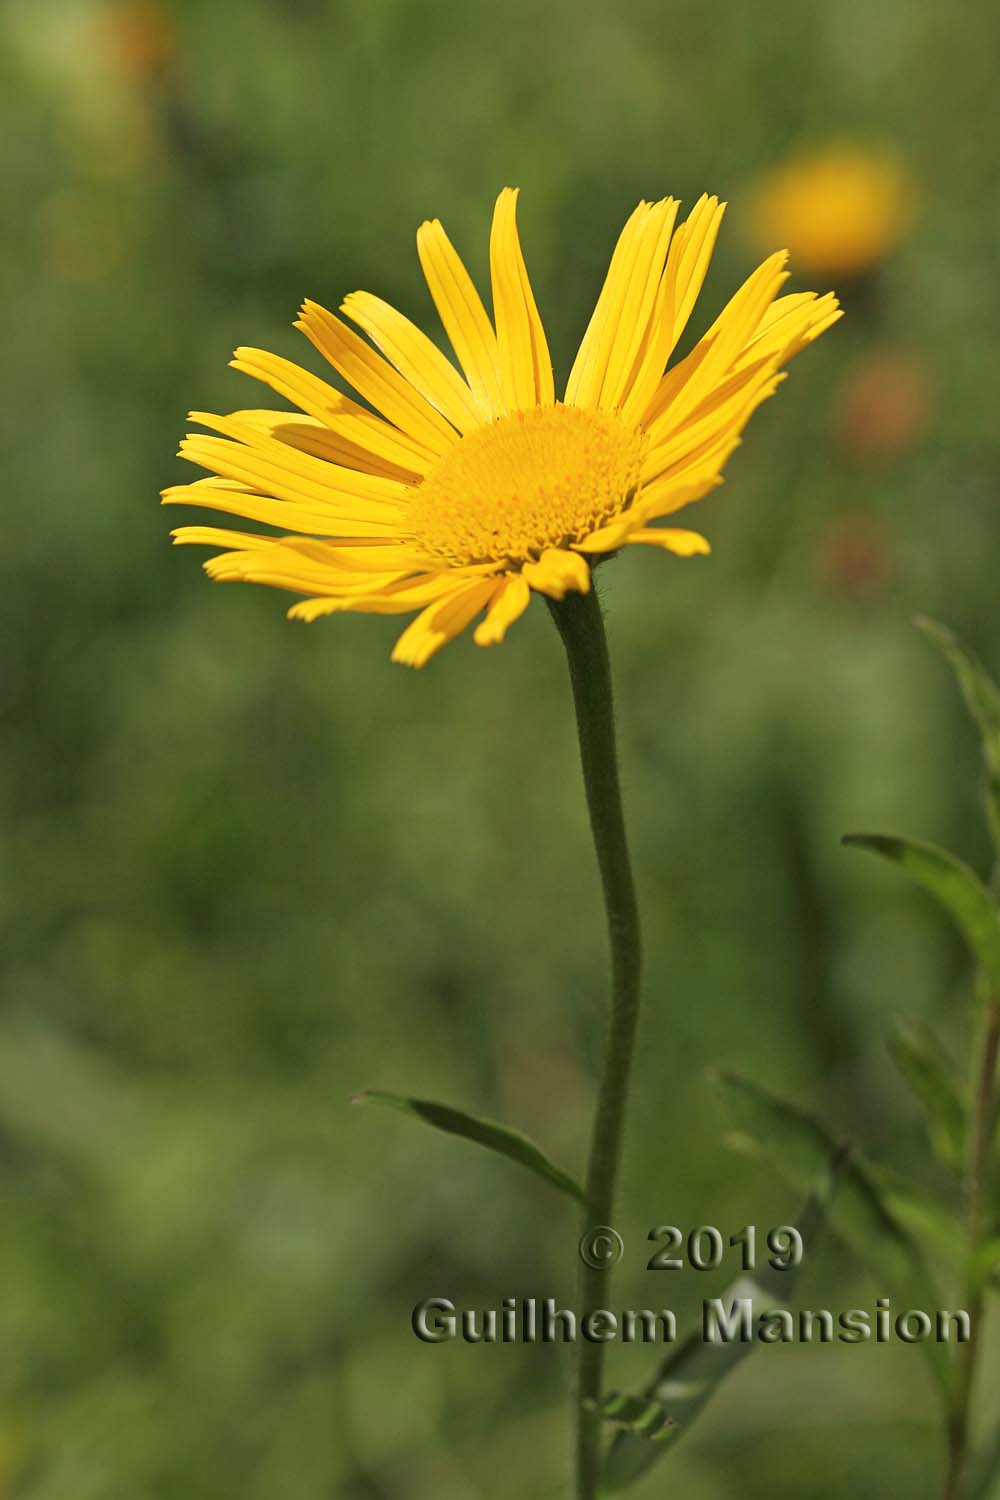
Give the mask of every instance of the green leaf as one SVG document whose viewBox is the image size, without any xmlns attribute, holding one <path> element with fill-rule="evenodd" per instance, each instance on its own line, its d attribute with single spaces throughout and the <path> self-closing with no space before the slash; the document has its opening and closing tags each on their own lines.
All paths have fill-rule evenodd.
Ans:
<svg viewBox="0 0 1000 1500">
<path fill-rule="evenodd" d="M 829 1219 L 831 1228 L 878 1279 L 878 1294 L 889 1296 L 911 1308 L 932 1311 L 939 1306 L 938 1295 L 919 1244 L 892 1211 L 873 1170 L 851 1152 L 844 1165 L 836 1196 L 831 1205 Z M 754 1149 L 796 1186 L 806 1191 L 840 1144 L 816 1115 L 774 1095 L 741 1075 L 727 1073 L 714 1076 L 738 1129 L 737 1144 Z M 947 1348 L 934 1339 L 919 1344 L 932 1367 L 943 1397 L 947 1398 L 950 1375 Z"/>
<path fill-rule="evenodd" d="M 633 1398 L 638 1409 L 651 1407 L 664 1413 L 670 1419 L 673 1442 L 656 1444 L 630 1430 L 618 1434 L 608 1453 L 602 1477 L 602 1493 L 618 1493 L 645 1475 L 652 1465 L 675 1448 L 677 1439 L 688 1430 L 728 1375 L 760 1346 L 759 1341 L 707 1342 L 700 1327 L 671 1352 L 641 1396 Z M 799 1267 L 777 1270 L 766 1263 L 727 1287 L 720 1300 L 728 1307 L 734 1298 L 752 1298 L 754 1318 L 780 1307 L 786 1308 L 799 1274 Z M 832 1153 L 796 1221 L 807 1254 L 813 1249 L 823 1226 L 826 1210 L 845 1160 L 842 1151 Z"/>
<path fill-rule="evenodd" d="M 613 1392 L 598 1402 L 585 1403 L 593 1410 L 598 1412 L 602 1418 L 647 1441 L 660 1442 L 676 1431 L 676 1422 L 659 1402 L 646 1397 Z"/>
<path fill-rule="evenodd" d="M 956 1271 L 962 1266 L 966 1250 L 967 1231 L 960 1208 L 944 1204 L 903 1180 L 895 1173 L 865 1158 L 861 1163 L 863 1169 L 876 1187 L 888 1212 L 916 1243 Z"/>
<path fill-rule="evenodd" d="M 1000 689 L 971 650 L 947 627 L 926 617 L 918 616 L 914 622 L 926 636 L 938 645 L 953 668 L 967 706 L 979 728 L 986 779 L 986 793 L 987 809 L 995 845 L 1000 855 Z"/>
<path fill-rule="evenodd" d="M 372 1102 L 392 1108 L 418 1119 L 442 1131 L 477 1143 L 524 1166 L 581 1203 L 586 1201 L 584 1191 L 570 1176 L 554 1165 L 526 1135 L 496 1122 L 469 1114 L 435 1102 L 400 1095 L 385 1091 L 368 1089 L 354 1096 L 354 1103 Z"/>
<path fill-rule="evenodd" d="M 908 839 L 882 835 L 852 834 L 844 837 L 841 843 L 874 852 L 895 863 L 917 883 L 933 894 L 957 924 L 994 990 L 1000 989 L 1000 920 L 993 898 L 970 868 L 947 852 L 931 845 Z"/>
<path fill-rule="evenodd" d="M 900 1073 L 917 1097 L 925 1112 L 931 1143 L 938 1158 L 951 1169 L 961 1173 L 965 1167 L 967 1113 L 962 1084 L 943 1047 L 931 1028 L 909 1017 L 897 1017 L 895 1034 L 889 1039 L 889 1051 Z"/>
<path fill-rule="evenodd" d="M 979 1247 L 970 1260 L 967 1272 L 970 1295 L 977 1293 L 989 1285 L 996 1285 L 1000 1278 L 1000 1238 L 994 1238 Z"/>
<path fill-rule="evenodd" d="M 968 1488 L 968 1500 L 1000 1500 L 1000 1431 L 998 1431 L 974 1465 Z"/>
</svg>

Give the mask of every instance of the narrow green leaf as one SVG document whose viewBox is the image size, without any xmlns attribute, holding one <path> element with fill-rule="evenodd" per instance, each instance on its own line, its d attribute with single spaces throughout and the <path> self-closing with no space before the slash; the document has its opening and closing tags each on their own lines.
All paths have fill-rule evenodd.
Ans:
<svg viewBox="0 0 1000 1500">
<path fill-rule="evenodd" d="M 967 705 L 981 731 L 985 764 L 991 772 L 1000 776 L 1000 689 L 970 648 L 951 630 L 939 622 L 925 616 L 916 616 L 913 622 L 926 636 L 938 645 L 953 668 Z"/>
<path fill-rule="evenodd" d="M 526 1135 L 494 1121 L 471 1115 L 435 1102 L 400 1095 L 385 1091 L 368 1089 L 354 1096 L 355 1103 L 372 1102 L 389 1107 L 418 1119 L 442 1131 L 474 1142 L 519 1163 L 580 1202 L 586 1201 L 584 1191 L 570 1176 L 554 1165 Z"/>
<path fill-rule="evenodd" d="M 1000 920 L 993 898 L 970 868 L 947 852 L 931 845 L 908 839 L 882 835 L 852 834 L 844 837 L 841 843 L 875 852 L 895 863 L 912 879 L 933 894 L 956 922 L 977 961 L 994 989 L 1000 989 Z"/>
<path fill-rule="evenodd" d="M 961 1211 L 928 1195 L 890 1170 L 853 1151 L 851 1155 L 859 1170 L 875 1189 L 889 1216 L 914 1243 L 956 1272 L 962 1269 L 966 1243 L 966 1229 Z M 723 1145 L 750 1160 L 772 1162 L 773 1154 L 752 1137 L 742 1132 L 732 1131 L 723 1136 Z M 783 1174 L 789 1179 L 792 1175 L 787 1169 Z"/>
<path fill-rule="evenodd" d="M 968 1490 L 968 1500 L 1000 1500 L 1000 1430 L 998 1430 L 974 1464 Z"/>
<path fill-rule="evenodd" d="M 602 1493 L 619 1493 L 645 1475 L 652 1465 L 675 1448 L 677 1439 L 687 1431 L 727 1377 L 759 1346 L 759 1341 L 707 1342 L 704 1328 L 696 1329 L 670 1353 L 637 1401 L 640 1406 L 653 1407 L 664 1412 L 674 1425 L 670 1430 L 673 1440 L 667 1443 L 654 1443 L 630 1430 L 619 1433 L 608 1452 L 602 1477 Z M 766 1262 L 729 1286 L 720 1299 L 727 1310 L 736 1298 L 752 1299 L 754 1319 L 775 1309 L 787 1307 L 798 1278 L 799 1266 L 779 1271 Z M 832 1153 L 796 1221 L 808 1257 L 822 1230 L 827 1208 L 843 1165 L 843 1153 L 838 1150 Z"/>
<path fill-rule="evenodd" d="M 830 1227 L 878 1279 L 878 1294 L 891 1297 L 904 1307 L 933 1312 L 940 1304 L 921 1246 L 893 1213 L 873 1171 L 852 1153 L 845 1162 L 838 1190 L 830 1209 Z M 750 1080 L 734 1073 L 714 1075 L 743 1143 L 755 1143 L 761 1154 L 794 1185 L 806 1191 L 839 1144 L 819 1118 L 798 1106 L 773 1095 Z M 949 1377 L 948 1350 L 934 1339 L 919 1344 L 932 1367 L 943 1396 L 947 1397 Z"/>
<path fill-rule="evenodd" d="M 964 1170 L 967 1114 L 962 1083 L 943 1046 L 931 1028 L 910 1017 L 897 1017 L 895 1034 L 889 1040 L 889 1051 L 900 1073 L 917 1097 L 925 1112 L 931 1143 L 938 1158 L 951 1169 L 960 1173 Z"/>
<path fill-rule="evenodd" d="M 859 1164 L 876 1187 L 888 1212 L 918 1245 L 956 1272 L 961 1268 L 966 1250 L 966 1228 L 960 1205 L 951 1206 L 931 1197 L 920 1189 L 902 1179 L 895 1173 L 867 1159 L 859 1158 Z"/>
<path fill-rule="evenodd" d="M 1000 1238 L 994 1238 L 979 1247 L 971 1259 L 967 1272 L 970 1291 L 976 1293 L 989 1285 L 996 1285 L 1000 1279 Z"/>
<path fill-rule="evenodd" d="M 930 640 L 939 646 L 954 671 L 967 706 L 979 728 L 986 781 L 987 809 L 995 845 L 1000 855 L 1000 689 L 975 655 L 950 629 L 926 617 L 918 616 L 914 622 Z"/>
<path fill-rule="evenodd" d="M 647 1397 L 614 1392 L 606 1396 L 599 1402 L 586 1403 L 601 1415 L 603 1419 L 647 1441 L 662 1441 L 676 1431 L 676 1423 L 660 1403 Z"/>
</svg>

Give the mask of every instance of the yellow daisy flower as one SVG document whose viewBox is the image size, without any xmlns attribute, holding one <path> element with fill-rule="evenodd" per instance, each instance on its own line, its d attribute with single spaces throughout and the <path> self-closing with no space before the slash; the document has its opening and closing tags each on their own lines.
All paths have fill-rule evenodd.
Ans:
<svg viewBox="0 0 1000 1500">
<path fill-rule="evenodd" d="M 218 435 L 187 435 L 179 451 L 212 477 L 165 490 L 163 500 L 232 514 L 285 531 L 279 536 L 186 525 L 173 533 L 175 541 L 226 547 L 205 565 L 210 577 L 267 584 L 305 595 L 288 613 L 306 621 L 337 611 L 420 612 L 397 641 L 392 659 L 418 667 L 482 613 L 473 639 L 482 646 L 498 643 L 527 606 L 533 590 L 560 600 L 568 590 L 589 591 L 593 565 L 627 544 L 654 545 L 683 557 L 710 550 L 695 531 L 654 524 L 711 491 L 751 414 L 782 380 L 781 366 L 841 316 L 834 295 L 778 294 L 787 277 L 785 252 L 772 255 L 750 276 L 690 354 L 666 370 L 704 281 L 725 205 L 705 195 L 677 228 L 678 201 L 641 202 L 625 225 L 561 399 L 557 400 L 546 338 L 530 285 L 516 225 L 517 190 L 504 189 L 497 200 L 490 239 L 493 321 L 439 221 L 425 222 L 416 235 L 421 265 L 459 368 L 414 324 L 370 292 L 351 293 L 339 309 L 356 327 L 307 300 L 296 324 L 366 406 L 286 359 L 254 348 L 239 348 L 232 363 L 294 404 L 299 411 L 244 410 L 225 417 L 193 412 L 190 418 Z"/>
<path fill-rule="evenodd" d="M 752 205 L 752 230 L 757 245 L 787 244 L 797 265 L 806 272 L 846 277 L 860 275 L 881 263 L 907 232 L 913 216 L 913 192 L 900 163 L 889 151 L 844 142 L 793 157 L 762 178 Z"/>
</svg>

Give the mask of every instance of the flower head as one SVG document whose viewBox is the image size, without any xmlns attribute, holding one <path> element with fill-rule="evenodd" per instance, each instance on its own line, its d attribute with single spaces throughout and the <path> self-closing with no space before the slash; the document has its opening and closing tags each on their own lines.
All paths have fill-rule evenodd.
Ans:
<svg viewBox="0 0 1000 1500">
<path fill-rule="evenodd" d="M 792 158 L 762 178 L 752 209 L 753 230 L 758 244 L 784 243 L 799 267 L 809 273 L 855 276 L 874 268 L 895 248 L 910 224 L 913 207 L 911 186 L 898 160 L 887 151 L 842 142 Z"/>
<path fill-rule="evenodd" d="M 915 350 L 883 344 L 870 350 L 845 372 L 835 407 L 836 433 L 848 454 L 860 463 L 893 463 L 908 454 L 923 438 L 935 415 L 935 391 L 927 361 Z"/>
<path fill-rule="evenodd" d="M 366 406 L 282 357 L 240 347 L 232 363 L 296 405 L 297 412 L 246 410 L 227 416 L 190 414 L 216 436 L 188 435 L 180 454 L 211 472 L 209 478 L 165 490 L 163 500 L 225 512 L 282 530 L 277 536 L 184 525 L 174 540 L 226 547 L 205 565 L 212 578 L 270 584 L 305 596 L 288 613 L 305 621 L 342 610 L 418 614 L 396 643 L 393 659 L 418 667 L 480 614 L 474 638 L 480 646 L 498 643 L 537 591 L 559 599 L 569 590 L 588 591 L 593 564 L 627 544 L 654 545 L 683 557 L 710 550 L 698 532 L 654 524 L 712 490 L 750 415 L 782 380 L 781 366 L 841 316 L 834 295 L 778 294 L 787 277 L 784 252 L 769 257 L 746 281 L 691 353 L 667 370 L 704 280 L 725 205 L 704 196 L 680 226 L 676 199 L 640 204 L 622 230 L 604 285 L 561 398 L 557 400 L 546 339 L 528 279 L 515 221 L 517 191 L 505 188 L 496 202 L 490 244 L 493 320 L 439 222 L 423 223 L 416 240 L 427 283 L 457 359 L 458 368 L 417 327 L 378 297 L 358 291 L 339 309 L 349 323 L 307 300 L 296 324 Z"/>
</svg>

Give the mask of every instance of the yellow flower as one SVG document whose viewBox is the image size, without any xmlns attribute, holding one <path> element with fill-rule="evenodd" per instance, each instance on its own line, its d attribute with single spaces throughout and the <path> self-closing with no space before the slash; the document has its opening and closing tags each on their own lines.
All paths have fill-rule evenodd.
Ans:
<svg viewBox="0 0 1000 1500">
<path fill-rule="evenodd" d="M 164 500 L 226 512 L 289 532 L 277 537 L 186 525 L 173 533 L 175 540 L 227 547 L 205 565 L 212 578 L 264 583 L 305 595 L 288 613 L 306 621 L 337 611 L 420 612 L 397 641 L 392 659 L 418 667 L 483 612 L 474 637 L 479 646 L 498 643 L 537 591 L 556 599 L 589 589 L 592 565 L 626 544 L 652 544 L 683 557 L 710 550 L 695 531 L 652 525 L 713 489 L 747 419 L 783 378 L 779 367 L 841 316 L 833 294 L 777 295 L 786 278 L 784 253 L 774 254 L 751 275 L 693 351 L 664 374 L 704 280 L 725 205 L 704 196 L 676 229 L 677 201 L 641 202 L 623 231 L 561 400 L 557 400 L 546 339 L 527 275 L 515 221 L 517 191 L 505 188 L 497 200 L 489 246 L 494 317 L 491 321 L 468 274 L 438 220 L 422 224 L 416 239 L 424 274 L 462 372 L 408 319 L 370 293 L 352 293 L 339 309 L 368 339 L 310 300 L 296 325 L 373 411 L 288 360 L 256 349 L 239 348 L 232 363 L 294 403 L 299 412 L 244 410 L 225 417 L 192 412 L 191 418 L 219 435 L 188 435 L 179 452 L 214 476 L 164 491 Z"/>
<path fill-rule="evenodd" d="M 791 159 L 762 179 L 751 214 L 757 244 L 786 244 L 797 265 L 806 272 L 852 276 L 873 268 L 894 248 L 909 227 L 913 206 L 909 182 L 896 158 L 884 151 L 842 143 Z"/>
</svg>

